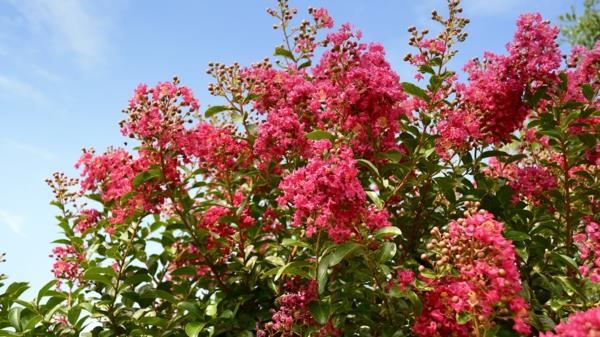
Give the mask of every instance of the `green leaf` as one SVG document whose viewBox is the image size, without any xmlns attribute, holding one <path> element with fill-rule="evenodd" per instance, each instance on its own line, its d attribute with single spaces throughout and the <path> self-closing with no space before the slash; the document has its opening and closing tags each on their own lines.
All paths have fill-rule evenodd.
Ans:
<svg viewBox="0 0 600 337">
<path fill-rule="evenodd" d="M 377 192 L 373 191 L 365 191 L 365 192 L 369 198 L 378 208 L 382 208 L 383 207 L 383 203 L 381 199 L 379 197 Z"/>
<path fill-rule="evenodd" d="M 358 243 L 345 243 L 334 248 L 335 250 L 324 257 L 320 260 L 317 270 L 317 276 L 318 290 L 320 295 L 324 292 L 327 282 L 327 275 L 328 269 L 338 264 L 347 256 L 353 252 L 361 247 Z"/>
<path fill-rule="evenodd" d="M 538 313 L 537 318 L 541 324 L 543 331 L 548 331 L 554 329 L 555 325 L 554 321 L 551 318 L 544 314 L 539 314 Z"/>
<path fill-rule="evenodd" d="M 387 241 L 383 243 L 381 247 L 378 251 L 379 255 L 378 259 L 380 263 L 384 263 L 388 261 L 393 258 L 396 254 L 397 248 L 395 243 L 390 241 Z"/>
<path fill-rule="evenodd" d="M 280 56 L 284 57 L 293 61 L 295 61 L 295 58 L 292 52 L 284 48 L 280 47 L 279 47 L 275 49 L 274 55 L 276 56 Z"/>
<path fill-rule="evenodd" d="M 160 170 L 161 169 L 155 168 L 157 169 L 152 169 L 140 173 L 133 179 L 132 183 L 134 187 L 137 187 L 146 182 L 160 177 L 162 174 Z"/>
<path fill-rule="evenodd" d="M 337 246 L 332 254 L 332 258 L 330 262 L 329 267 L 333 267 L 339 263 L 346 257 L 353 252 L 358 249 L 362 246 L 356 243 L 350 242 L 351 243 L 347 243 Z"/>
<path fill-rule="evenodd" d="M 302 268 L 307 266 L 309 262 L 303 261 L 293 261 L 279 268 L 279 269 L 274 279 L 276 281 L 284 274 L 292 275 L 296 275 L 303 270 L 302 269 Z M 302 274 L 306 274 L 304 273 L 299 273 Z"/>
<path fill-rule="evenodd" d="M 206 324 L 206 322 L 191 322 L 185 325 L 185 332 L 188 337 L 197 337 L 201 331 L 202 331 Z"/>
<path fill-rule="evenodd" d="M 578 265 L 574 260 L 574 259 L 568 256 L 556 252 L 552 252 L 551 255 L 554 260 L 562 262 L 562 264 L 564 264 L 568 265 L 571 269 L 576 270 L 578 270 Z"/>
<path fill-rule="evenodd" d="M 209 118 L 220 112 L 230 110 L 230 107 L 226 106 L 216 105 L 218 106 L 211 106 L 205 110 L 204 117 Z"/>
<path fill-rule="evenodd" d="M 311 132 L 310 132 L 305 135 L 306 138 L 312 140 L 318 140 L 327 139 L 331 141 L 335 140 L 335 136 L 325 131 L 321 130 L 315 130 Z"/>
<path fill-rule="evenodd" d="M 178 303 L 177 299 L 169 292 L 163 290 L 155 289 L 151 289 L 143 293 L 141 297 L 144 298 L 159 298 L 175 304 Z"/>
<path fill-rule="evenodd" d="M 456 319 L 457 323 L 463 325 L 467 323 L 472 319 L 472 315 L 470 312 L 464 311 L 456 314 Z"/>
<path fill-rule="evenodd" d="M 404 155 L 399 151 L 387 151 L 389 152 L 381 153 L 381 157 L 382 156 L 392 161 L 393 162 L 398 162 L 402 159 Z"/>
<path fill-rule="evenodd" d="M 174 271 L 170 273 L 173 276 L 177 276 L 188 275 L 193 276 L 197 275 L 197 270 L 195 267 L 191 266 L 184 266 L 174 270 Z"/>
<path fill-rule="evenodd" d="M 582 85 L 582 91 L 584 96 L 588 101 L 592 102 L 594 98 L 595 94 L 595 91 L 591 84 L 587 83 Z"/>
<path fill-rule="evenodd" d="M 409 82 L 403 82 L 402 84 L 404 91 L 412 95 L 420 98 L 426 101 L 427 102 L 429 102 L 430 98 L 429 97 L 425 91 L 419 87 Z"/>
<path fill-rule="evenodd" d="M 577 286 L 573 280 L 565 276 L 555 276 L 555 278 L 559 280 L 563 287 L 563 288 L 568 295 L 571 296 L 574 294 L 578 294 L 578 295 L 583 297 L 581 291 L 581 289 Z"/>
<path fill-rule="evenodd" d="M 102 283 L 109 286 L 112 286 L 112 278 L 111 274 L 115 274 L 108 271 L 109 268 L 112 272 L 112 268 L 100 267 L 93 267 L 87 270 L 86 270 L 83 276 L 84 280 L 97 282 Z"/>
<path fill-rule="evenodd" d="M 547 91 L 547 87 L 543 86 L 542 86 L 533 93 L 533 95 L 529 96 L 526 100 L 528 104 L 531 108 L 535 108 L 538 104 L 541 99 L 545 96 Z"/>
<path fill-rule="evenodd" d="M 526 233 L 514 230 L 508 230 L 504 232 L 504 237 L 509 240 L 514 241 L 522 241 L 529 240 L 532 238 Z"/>
<path fill-rule="evenodd" d="M 177 304 L 178 309 L 183 310 L 184 310 L 195 316 L 199 318 L 201 318 L 204 316 L 202 311 L 200 309 L 195 303 L 187 301 L 185 301 Z"/>
<path fill-rule="evenodd" d="M 374 173 L 378 176 L 379 176 L 379 172 L 377 168 L 373 163 L 368 160 L 364 159 L 356 159 L 356 162 L 368 168 Z"/>
<path fill-rule="evenodd" d="M 315 301 L 317 302 L 312 302 L 309 306 L 310 311 L 313 317 L 319 324 L 324 325 L 326 324 L 329 319 L 331 309 L 329 305 L 326 304 L 319 301 Z"/>
<path fill-rule="evenodd" d="M 16 330 L 17 331 L 21 331 L 21 326 L 20 322 L 21 318 L 21 313 L 23 309 L 24 308 L 18 307 L 14 307 L 10 310 L 9 315 L 9 321 L 11 324 Z"/>
<path fill-rule="evenodd" d="M 503 151 L 495 150 L 491 150 L 483 153 L 482 152 L 481 158 L 496 157 L 502 157 L 509 156 L 511 155 Z"/>
<path fill-rule="evenodd" d="M 310 248 L 310 245 L 307 243 L 299 240 L 287 238 L 286 238 L 282 240 L 282 246 L 295 246 L 299 247 Z"/>
<path fill-rule="evenodd" d="M 388 237 L 392 237 L 397 236 L 402 234 L 401 230 L 397 227 L 393 226 L 388 226 L 378 230 L 375 234 L 375 237 L 379 239 L 381 238 Z"/>
<path fill-rule="evenodd" d="M 317 269 L 317 275 L 318 293 L 321 294 L 325 291 L 326 286 L 327 282 L 327 274 L 330 262 L 331 258 L 332 259 L 331 255 L 326 256 L 320 260 Z"/>
<path fill-rule="evenodd" d="M 312 65 L 312 63 L 309 59 L 308 61 L 306 61 L 302 63 L 298 66 L 298 69 L 302 69 L 308 67 Z"/>
<path fill-rule="evenodd" d="M 422 65 L 420 66 L 419 67 L 419 72 L 424 73 L 435 74 L 435 72 L 432 67 L 431 67 L 427 65 Z"/>
<path fill-rule="evenodd" d="M 408 298 L 412 305 L 417 316 L 421 314 L 422 308 L 422 303 L 419 297 L 414 291 L 408 289 L 407 294 Z"/>
<path fill-rule="evenodd" d="M 38 292 L 36 300 L 36 304 L 39 304 L 41 300 L 48 292 L 57 282 L 57 280 L 52 280 L 42 287 Z"/>
</svg>

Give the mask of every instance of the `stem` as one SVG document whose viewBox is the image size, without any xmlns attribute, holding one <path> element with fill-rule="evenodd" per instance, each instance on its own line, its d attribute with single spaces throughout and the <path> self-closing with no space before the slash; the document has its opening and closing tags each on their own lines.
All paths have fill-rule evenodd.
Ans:
<svg viewBox="0 0 600 337">
<path fill-rule="evenodd" d="M 389 302 L 388 297 L 384 289 L 383 284 L 378 275 L 378 270 L 369 257 L 367 253 L 364 253 L 364 256 L 367 263 L 367 267 L 368 267 L 371 274 L 373 275 L 373 279 L 383 299 L 384 304 L 386 308 L 387 317 L 390 324 L 393 326 L 395 325 L 393 319 L 393 310 L 391 305 Z"/>
<path fill-rule="evenodd" d="M 119 331 L 118 326 L 116 319 L 115 312 L 115 308 L 118 294 L 124 272 L 126 264 L 126 260 L 130 249 L 131 249 L 132 243 L 136 236 L 137 232 L 140 227 L 140 223 L 135 221 L 132 231 L 131 236 L 128 240 L 122 256 L 118 263 L 119 270 L 117 274 L 116 281 L 114 287 L 115 293 L 110 304 L 108 309 L 109 317 L 113 332 L 118 335 Z"/>
<path fill-rule="evenodd" d="M 564 193 L 565 211 L 566 233 L 567 231 L 566 243 L 567 253 L 571 253 L 573 246 L 573 238 L 572 240 L 573 232 L 571 214 L 571 200 L 570 191 L 569 174 L 570 168 L 568 164 L 567 147 L 566 142 L 562 139 L 561 145 L 563 164 Z"/>
<path fill-rule="evenodd" d="M 203 259 L 206 264 L 214 275 L 225 292 L 226 290 L 226 286 L 222 280 L 217 272 L 216 267 L 212 261 L 206 255 L 201 252 L 200 248 L 202 245 L 202 241 L 198 237 L 195 231 L 194 226 L 190 224 L 182 210 L 183 206 L 180 199 L 176 197 L 174 191 L 171 187 L 171 185 L 164 177 L 165 170 L 166 166 L 164 160 L 164 153 L 160 150 L 160 160 L 161 170 L 163 178 L 163 183 L 164 183 L 169 197 L 173 202 L 175 211 L 180 218 L 190 235 L 198 247 L 198 253 Z"/>
</svg>

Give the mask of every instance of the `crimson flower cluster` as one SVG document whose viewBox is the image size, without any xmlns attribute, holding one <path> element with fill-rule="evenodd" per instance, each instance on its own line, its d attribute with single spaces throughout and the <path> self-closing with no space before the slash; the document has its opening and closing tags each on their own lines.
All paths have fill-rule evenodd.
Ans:
<svg viewBox="0 0 600 337">
<path fill-rule="evenodd" d="M 471 336 L 473 332 L 483 328 L 492 328 L 497 320 L 514 320 L 513 330 L 525 334 L 530 332 L 528 321 L 528 305 L 519 294 L 522 288 L 516 262 L 516 256 L 513 244 L 502 236 L 503 224 L 495 220 L 492 214 L 484 210 L 471 209 L 461 218 L 448 224 L 448 231 L 443 233 L 436 227 L 431 231 L 435 238 L 426 247 L 434 252 L 434 257 L 430 259 L 428 255 L 422 256 L 437 270 L 443 271 L 442 276 L 436 279 L 430 279 L 425 276 L 420 277 L 433 287 L 425 296 L 422 315 L 418 316 L 413 330 L 420 336 Z M 457 317 L 466 317 L 462 322 Z"/>
</svg>

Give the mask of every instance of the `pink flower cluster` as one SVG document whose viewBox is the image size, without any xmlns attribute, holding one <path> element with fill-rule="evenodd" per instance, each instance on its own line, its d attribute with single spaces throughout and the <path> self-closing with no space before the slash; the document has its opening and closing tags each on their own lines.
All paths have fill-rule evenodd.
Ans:
<svg viewBox="0 0 600 337">
<path fill-rule="evenodd" d="M 548 191 L 556 188 L 557 184 L 556 178 L 546 169 L 540 166 L 532 165 L 515 168 L 514 175 L 508 183 L 517 194 L 513 196 L 513 201 L 517 202 L 519 199 L 519 195 L 526 198 L 537 205 L 544 200 Z"/>
<path fill-rule="evenodd" d="M 184 86 L 178 86 L 179 82 L 176 78 L 173 82 L 159 82 L 155 87 L 148 89 L 146 84 L 142 84 L 138 85 L 126 111 L 127 115 L 127 120 L 122 122 L 122 133 L 127 136 L 138 138 L 147 145 L 153 144 L 155 146 L 163 147 L 173 140 L 174 135 L 181 131 L 185 122 L 182 110 L 187 107 L 188 114 L 199 109 L 199 104 L 197 100 L 190 89 Z"/>
<path fill-rule="evenodd" d="M 256 221 L 251 215 L 248 207 L 244 207 L 238 217 L 230 208 L 220 206 L 211 206 L 200 216 L 199 227 L 208 230 L 211 234 L 207 239 L 206 248 L 210 250 L 216 247 L 220 248 L 225 255 L 229 252 L 229 247 L 224 245 L 224 241 L 231 242 L 234 236 L 239 229 L 248 228 L 254 225 Z M 233 207 L 239 207 L 245 198 L 242 192 L 237 192 L 234 196 Z M 232 226 L 230 222 L 223 221 L 223 217 L 234 219 L 238 229 Z"/>
<path fill-rule="evenodd" d="M 174 257 L 170 262 L 168 268 L 167 279 L 173 279 L 174 277 L 172 273 L 182 267 L 193 267 L 195 270 L 195 275 L 179 275 L 176 277 L 202 277 L 210 273 L 210 268 L 206 263 L 206 259 L 197 246 L 193 244 L 185 244 L 179 241 L 172 244 L 172 249 L 174 253 Z"/>
<path fill-rule="evenodd" d="M 317 299 L 316 287 L 317 287 L 316 281 L 310 280 L 306 287 L 300 286 L 297 279 L 292 279 L 287 282 L 287 292 L 280 297 L 277 302 L 279 306 L 278 310 L 273 312 L 272 318 L 273 324 L 271 328 L 277 331 L 291 332 L 294 324 L 307 325 L 313 321 L 308 306 L 311 302 Z"/>
<path fill-rule="evenodd" d="M 594 221 L 590 221 L 586 224 L 584 233 L 576 234 L 573 239 L 579 247 L 580 259 L 583 261 L 579 268 L 580 273 L 584 276 L 588 276 L 593 282 L 600 283 L 600 225 Z"/>
<path fill-rule="evenodd" d="M 319 127 L 330 129 L 341 128 L 342 132 L 352 133 L 351 145 L 354 152 L 362 156 L 367 156 L 375 151 L 385 151 L 397 148 L 395 138 L 399 130 L 398 118 L 406 112 L 401 104 L 406 98 L 400 83 L 399 77 L 393 70 L 385 58 L 385 52 L 381 44 L 367 44 L 359 42 L 361 32 L 353 33 L 350 25 L 346 24 L 337 32 L 329 34 L 327 38 L 331 48 L 324 53 L 318 65 L 314 67 L 313 73 L 317 99 L 320 103 L 318 111 Z"/>
<path fill-rule="evenodd" d="M 513 202 L 518 203 L 522 197 L 537 205 L 544 201 L 548 196 L 549 191 L 557 187 L 557 179 L 548 169 L 538 165 L 532 165 L 518 166 L 513 163 L 504 164 L 499 161 L 495 157 L 491 157 L 488 163 L 489 167 L 484 170 L 485 175 L 495 178 L 504 178 L 508 180 L 508 184 L 514 191 Z"/>
<path fill-rule="evenodd" d="M 574 48 L 570 57 L 569 65 L 573 68 L 566 72 L 567 76 L 567 92 L 564 98 L 565 101 L 572 100 L 582 102 L 586 102 L 587 100 L 583 95 L 581 88 L 582 84 L 591 84 L 593 89 L 598 90 L 600 87 L 600 81 L 597 76 L 598 72 L 600 72 L 600 42 L 597 42 L 593 49 L 589 50 L 582 47 Z M 599 108 L 600 101 L 596 99 L 596 107 Z"/>
<path fill-rule="evenodd" d="M 539 14 L 523 14 L 517 21 L 517 31 L 512 42 L 506 47 L 510 55 L 504 56 L 486 52 L 482 63 L 471 61 L 464 66 L 468 75 L 469 83 L 464 90 L 465 105 L 477 116 L 481 125 L 481 136 L 483 141 L 487 143 L 494 143 L 508 140 L 511 133 L 521 127 L 528 114 L 528 108 L 522 98 L 527 88 L 537 89 L 540 85 L 556 78 L 554 73 L 560 65 L 561 57 L 560 49 L 555 41 L 559 30 L 543 20 Z"/>
<path fill-rule="evenodd" d="M 327 231 L 331 239 L 338 243 L 343 242 L 357 233 L 358 227 L 362 222 L 369 218 L 377 220 L 366 225 L 373 229 L 389 225 L 385 212 L 366 207 L 366 195 L 357 176 L 358 173 L 352 151 L 348 148 L 331 149 L 329 141 L 320 141 L 326 146 L 326 150 L 321 155 L 311 158 L 306 166 L 300 168 L 283 178 L 279 186 L 283 193 L 278 199 L 279 206 L 289 205 L 294 211 L 293 225 L 299 227 L 305 225 L 307 236 L 312 236 L 318 229 Z M 376 213 L 382 213 L 384 217 L 376 217 Z"/>
<path fill-rule="evenodd" d="M 140 173 L 148 170 L 153 164 L 157 164 L 158 158 L 152 153 L 145 151 L 140 151 L 140 158 L 134 159 L 125 149 L 110 149 L 103 154 L 96 156 L 93 150 L 85 151 L 77 163 L 76 168 L 82 167 L 82 192 L 99 193 L 104 202 L 118 201 L 112 209 L 112 215 L 109 219 L 110 224 L 119 224 L 124 222 L 126 218 L 132 215 L 137 211 L 157 212 L 164 199 L 162 195 L 155 193 L 160 190 L 158 182 L 149 182 L 136 187 L 133 183 L 134 178 Z M 179 181 L 176 162 L 170 161 L 166 163 L 165 175 L 167 179 Z M 127 196 L 125 204 L 119 201 Z"/>
<path fill-rule="evenodd" d="M 272 336 L 279 336 L 290 337 L 296 335 L 293 330 L 295 326 L 313 327 L 318 328 L 318 336 L 337 336 L 341 334 L 341 330 L 334 327 L 330 320 L 324 326 L 320 326 L 313 318 L 309 308 L 310 303 L 317 300 L 317 282 L 310 279 L 306 285 L 302 285 L 300 277 L 294 277 L 286 282 L 285 287 L 286 291 L 282 296 L 277 299 L 278 309 L 272 311 L 272 320 L 266 323 L 261 327 L 257 325 L 257 336 L 261 337 Z"/>
<path fill-rule="evenodd" d="M 312 14 L 314 19 L 319 23 L 318 25 L 319 27 L 332 28 L 334 24 L 334 22 L 332 18 L 328 13 L 327 9 L 325 8 L 319 8 L 315 10 L 314 10 Z"/>
<path fill-rule="evenodd" d="M 219 128 L 207 123 L 200 123 L 192 129 L 178 134 L 176 138 L 176 143 L 183 156 L 185 161 L 192 161 L 196 160 L 199 167 L 207 171 L 210 176 L 221 176 L 229 172 L 236 171 L 249 165 L 252 158 L 250 148 L 245 140 L 236 138 L 232 127 L 223 127 Z"/>
<path fill-rule="evenodd" d="M 396 274 L 396 278 L 389 281 L 388 284 L 388 290 L 394 286 L 398 286 L 399 291 L 405 291 L 411 287 L 414 283 L 415 279 L 414 272 L 410 270 L 399 270 Z"/>
<path fill-rule="evenodd" d="M 81 280 L 83 273 L 83 269 L 81 265 L 85 258 L 82 254 L 78 252 L 73 246 L 67 245 L 54 247 L 50 256 L 55 259 L 52 267 L 52 271 L 56 279 L 60 279 L 73 281 L 74 280 Z"/>
<path fill-rule="evenodd" d="M 566 321 L 562 322 L 555 327 L 554 332 L 542 332 L 539 337 L 592 337 L 600 335 L 600 307 L 596 307 L 583 312 L 578 312 L 570 315 Z"/>
<path fill-rule="evenodd" d="M 417 319 L 413 329 L 420 336 L 472 336 L 471 332 L 478 327 L 492 327 L 497 320 L 514 320 L 513 330 L 526 335 L 531 331 L 527 323 L 528 311 L 527 303 L 519 294 L 522 288 L 517 267 L 515 250 L 511 242 L 502 236 L 503 226 L 500 222 L 496 221 L 491 213 L 482 210 L 469 212 L 465 217 L 449 223 L 447 232 L 442 234 L 437 228 L 432 232 L 435 238 L 427 246 L 437 257 L 430 262 L 442 273 L 437 279 L 421 278 L 432 286 L 433 290 L 427 292 L 423 301 L 423 312 Z M 469 317 L 465 322 L 458 322 L 456 317 L 462 315 Z M 452 272 L 447 272 L 447 266 L 451 267 Z"/>
<path fill-rule="evenodd" d="M 444 112 L 444 118 L 439 121 L 437 127 L 439 136 L 436 140 L 436 153 L 445 160 L 450 160 L 450 153 L 463 151 L 470 149 L 472 141 L 478 139 L 480 135 L 480 122 L 474 115 L 467 111 L 463 110 L 450 110 Z"/>
<path fill-rule="evenodd" d="M 307 155 L 310 148 L 309 144 L 305 136 L 306 125 L 300 121 L 292 109 L 287 107 L 274 110 L 269 113 L 265 122 L 260 125 L 259 134 L 254 145 L 254 151 L 260 160 L 260 168 L 265 169 L 267 164 L 273 162 L 277 163 L 283 158 L 289 161 L 290 157 L 299 156 L 303 157 Z"/>
<path fill-rule="evenodd" d="M 399 131 L 398 118 L 406 112 L 401 103 L 406 97 L 401 87 L 398 75 L 393 71 L 385 59 L 385 52 L 380 44 L 367 44 L 359 42 L 360 33 L 354 33 L 349 25 L 344 25 L 339 31 L 328 35 L 327 40 L 330 47 L 323 55 L 320 61 L 312 70 L 312 76 L 303 69 L 298 71 L 293 64 L 280 72 L 263 64 L 245 70 L 242 75 L 249 84 L 251 91 L 260 96 L 254 105 L 260 113 L 268 113 L 266 121 L 260 125 L 258 137 L 254 150 L 255 154 L 264 161 L 271 160 L 278 162 L 283 156 L 294 152 L 300 155 L 306 155 L 307 146 L 303 136 L 309 125 L 334 133 L 342 132 L 349 137 L 352 150 L 359 156 L 369 157 L 376 151 L 385 151 L 398 148 L 394 139 Z"/>
<path fill-rule="evenodd" d="M 99 220 L 101 216 L 100 212 L 95 209 L 85 209 L 79 212 L 80 215 L 75 226 L 74 231 L 80 233 L 84 233 L 90 229 L 94 228 Z"/>
</svg>

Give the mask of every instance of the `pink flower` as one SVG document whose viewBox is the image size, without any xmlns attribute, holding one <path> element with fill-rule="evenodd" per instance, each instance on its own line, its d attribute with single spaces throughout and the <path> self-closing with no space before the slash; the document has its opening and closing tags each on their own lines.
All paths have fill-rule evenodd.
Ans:
<svg viewBox="0 0 600 337">
<path fill-rule="evenodd" d="M 562 322 L 555 327 L 554 332 L 542 332 L 539 337 L 585 337 L 598 336 L 600 333 L 600 307 L 596 307 L 583 312 L 577 312 L 569 316 L 566 321 Z"/>
<path fill-rule="evenodd" d="M 251 151 L 246 140 L 235 138 L 232 127 L 225 127 L 219 128 L 207 123 L 200 123 L 191 130 L 187 130 L 179 134 L 175 141 L 186 162 L 195 161 L 202 168 L 206 170 L 210 176 L 222 176 L 249 165 L 251 157 Z"/>
<path fill-rule="evenodd" d="M 320 26 L 328 28 L 332 28 L 334 23 L 333 19 L 330 17 L 326 8 L 320 8 L 313 11 L 313 15 L 314 19 L 318 22 Z"/>
<path fill-rule="evenodd" d="M 75 232 L 83 233 L 95 227 L 101 215 L 99 211 L 95 209 L 85 209 L 80 212 L 80 216 L 74 228 Z"/>
<path fill-rule="evenodd" d="M 261 161 L 261 166 L 265 166 L 272 162 L 278 163 L 284 158 L 290 158 L 301 156 L 305 156 L 310 148 L 308 141 L 305 136 L 305 125 L 299 121 L 298 116 L 289 108 L 284 108 L 275 110 L 268 114 L 266 121 L 260 125 L 257 138 L 254 144 L 254 153 Z"/>
<path fill-rule="evenodd" d="M 585 232 L 574 235 L 573 240 L 579 247 L 579 258 L 580 264 L 579 271 L 581 275 L 589 277 L 592 282 L 600 282 L 600 225 L 597 223 L 592 221 L 588 221 L 585 227 Z"/>
<path fill-rule="evenodd" d="M 554 189 L 557 185 L 556 179 L 549 171 L 542 167 L 531 165 L 516 169 L 515 176 L 509 181 L 509 185 L 520 195 L 527 198 L 534 203 L 537 204 L 541 203 L 544 199 L 548 191 Z M 516 197 L 515 201 L 519 201 L 517 195 Z"/>
<path fill-rule="evenodd" d="M 428 281 L 434 289 L 425 293 L 422 313 L 417 319 L 413 329 L 419 336 L 471 336 L 475 326 L 469 321 L 465 324 L 460 324 L 455 320 L 458 314 L 468 314 L 478 320 L 481 325 L 488 326 L 494 325 L 498 308 L 509 307 L 510 317 L 514 322 L 513 330 L 527 335 L 531 330 L 527 324 L 528 312 L 528 305 L 519 294 L 522 288 L 516 263 L 515 249 L 511 242 L 502 236 L 503 224 L 496 221 L 491 213 L 483 210 L 475 213 L 470 213 L 465 217 L 452 222 L 448 226 L 448 232 L 443 235 L 438 230 L 434 232 L 435 240 L 429 244 L 435 256 L 432 265 L 440 267 L 441 278 Z M 449 272 L 446 266 L 452 267 Z"/>
<path fill-rule="evenodd" d="M 486 52 L 482 63 L 471 61 L 464 66 L 468 75 L 469 83 L 464 92 L 465 105 L 477 115 L 481 124 L 481 139 L 486 143 L 493 143 L 507 141 L 511 133 L 521 127 L 529 112 L 528 108 L 523 100 L 523 96 L 528 86 L 551 81 L 556 78 L 555 73 L 560 65 L 561 57 L 560 49 L 555 41 L 558 34 L 558 29 L 543 21 L 539 14 L 523 14 L 517 21 L 517 31 L 512 42 L 508 44 L 507 49 L 510 55 L 504 56 Z"/>
<path fill-rule="evenodd" d="M 67 245 L 63 246 L 58 246 L 53 249 L 50 257 L 54 257 L 55 261 L 52 267 L 52 271 L 56 279 L 60 279 L 73 281 L 74 280 L 81 280 L 83 273 L 83 269 L 81 264 L 85 259 L 84 255 L 80 253 L 71 245 Z"/>
<path fill-rule="evenodd" d="M 315 153 L 314 157 L 310 158 L 307 165 L 284 177 L 279 186 L 283 193 L 277 200 L 280 206 L 289 205 L 294 210 L 293 225 L 298 227 L 306 226 L 307 235 L 310 236 L 318 230 L 323 230 L 327 231 L 331 239 L 338 243 L 343 242 L 356 234 L 356 228 L 365 218 L 369 222 L 368 226 L 378 228 L 388 224 L 387 213 L 378 212 L 374 210 L 369 211 L 366 206 L 366 194 L 359 181 L 352 151 L 348 148 L 343 147 L 339 149 L 331 149 L 327 152 Z"/>
</svg>

